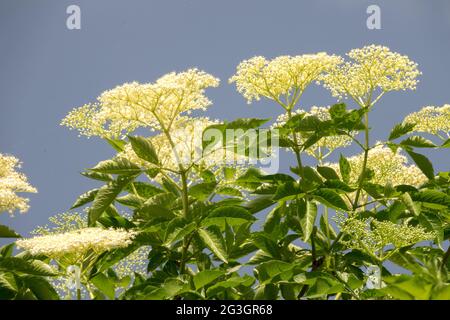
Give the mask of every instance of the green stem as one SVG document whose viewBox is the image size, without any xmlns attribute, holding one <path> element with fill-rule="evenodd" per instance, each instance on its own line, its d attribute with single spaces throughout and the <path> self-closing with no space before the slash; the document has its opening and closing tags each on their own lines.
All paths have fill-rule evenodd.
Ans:
<svg viewBox="0 0 450 320">
<path fill-rule="evenodd" d="M 81 289 L 79 288 L 76 289 L 77 295 L 77 300 L 81 300 Z"/>
<path fill-rule="evenodd" d="M 193 237 L 193 234 L 191 234 L 188 238 L 184 239 L 183 244 L 182 255 L 180 265 L 180 273 L 184 273 L 186 268 L 186 260 L 188 250 Z"/>
<path fill-rule="evenodd" d="M 295 144 L 292 148 L 295 154 L 299 170 L 299 174 L 302 179 L 304 175 L 303 170 L 303 165 L 302 163 L 300 151 L 298 145 L 298 141 L 296 133 L 293 130 L 292 132 L 294 143 Z M 288 108 L 287 111 L 289 121 L 292 117 L 292 113 L 291 108 Z"/>
<path fill-rule="evenodd" d="M 363 164 L 362 168 L 358 181 L 358 187 L 356 192 L 355 199 L 353 205 L 353 209 L 355 209 L 358 205 L 359 198 L 361 193 L 362 187 L 364 181 L 367 164 L 368 159 L 369 147 L 369 126 L 368 109 L 364 116 L 365 130 L 364 129 L 365 135 L 364 153 Z"/>
<path fill-rule="evenodd" d="M 330 236 L 329 218 L 328 213 L 328 207 L 326 206 L 324 206 L 324 216 L 326 232 L 327 240 L 329 246 L 331 245 Z"/>
</svg>

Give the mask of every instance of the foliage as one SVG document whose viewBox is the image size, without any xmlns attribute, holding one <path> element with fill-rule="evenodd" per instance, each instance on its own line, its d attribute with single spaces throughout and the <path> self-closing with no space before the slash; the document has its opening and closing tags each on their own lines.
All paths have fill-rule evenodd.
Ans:
<svg viewBox="0 0 450 320">
<path fill-rule="evenodd" d="M 42 236 L 70 237 L 71 233 L 105 229 L 89 236 L 93 243 L 106 231 L 134 234 L 120 245 L 106 248 L 90 247 L 79 258 L 70 260 L 70 254 L 53 255 L 31 249 L 12 258 L 12 245 L 3 248 L 0 257 L 0 294 L 2 298 L 20 299 L 29 297 L 48 299 L 58 297 L 46 277 L 58 276 L 82 283 L 74 286 L 80 299 L 82 287 L 95 299 L 450 299 L 448 240 L 450 236 L 450 172 L 437 172 L 422 150 L 432 149 L 448 155 L 448 107 L 422 110 L 407 117 L 403 123 L 395 125 L 386 140 L 370 144 L 370 112 L 385 94 L 391 91 L 415 89 L 419 72 L 416 64 L 407 57 L 378 45 L 350 51 L 348 63 L 340 57 L 323 53 L 291 57 L 283 56 L 270 60 L 257 56 L 241 63 L 231 81 L 249 102 L 266 98 L 279 105 L 283 113 L 271 127 L 277 129 L 279 146 L 293 152 L 296 162 L 289 173 L 267 173 L 255 166 L 247 147 L 239 152 L 242 135 L 225 143 L 204 139 L 211 129 L 223 138 L 230 129 L 243 133 L 253 128 L 260 139 L 267 119 L 252 118 L 223 122 L 192 115 L 191 110 L 203 110 L 210 105 L 204 89 L 218 85 L 218 79 L 195 69 L 167 75 L 150 84 L 129 83 L 103 93 L 96 102 L 74 110 L 62 122 L 88 136 L 97 135 L 113 147 L 118 154 L 88 169 L 83 175 L 100 185 L 76 198 L 72 209 L 86 207 L 87 219 L 71 214 L 54 229 L 44 227 L 37 231 Z M 299 107 L 302 94 L 314 83 L 322 84 L 340 99 L 350 99 L 327 107 L 312 107 L 309 112 Z M 142 248 L 149 248 L 147 257 L 137 256 L 147 269 L 119 274 L 117 267 Z M 362 151 L 353 157 L 340 154 L 337 163 L 324 163 L 325 159 L 352 143 Z M 390 270 L 393 264 L 408 270 L 408 274 L 395 274 Z M 150 136 L 137 135 L 136 128 L 158 131 Z M 1 236 L 16 237 L 15 232 L 2 225 Z M 429 127 L 417 121 L 419 115 L 427 115 Z M 308 154 L 315 162 L 308 166 L 304 162 Z M 62 252 L 60 244 L 54 243 L 56 252 Z M 49 268 L 50 258 L 59 267 Z M 226 157 L 231 148 L 233 157 Z"/>
</svg>

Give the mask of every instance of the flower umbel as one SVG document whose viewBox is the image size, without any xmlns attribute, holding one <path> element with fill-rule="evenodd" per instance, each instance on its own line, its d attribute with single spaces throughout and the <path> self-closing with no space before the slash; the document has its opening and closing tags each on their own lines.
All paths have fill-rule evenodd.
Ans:
<svg viewBox="0 0 450 320">
<path fill-rule="evenodd" d="M 29 210 L 28 199 L 17 195 L 17 193 L 25 192 L 30 193 L 35 193 L 38 191 L 28 183 L 27 178 L 24 174 L 16 171 L 16 169 L 20 168 L 20 163 L 18 159 L 12 156 L 0 154 L 0 213 L 8 211 L 11 215 L 16 209 L 23 213 Z"/>
<path fill-rule="evenodd" d="M 254 100 L 259 100 L 262 96 L 275 101 L 280 104 L 285 108 L 292 108 L 296 103 L 307 86 L 317 79 L 323 73 L 330 70 L 341 62 L 341 58 L 337 56 L 327 54 L 322 52 L 315 54 L 309 54 L 294 56 L 280 56 L 272 60 L 268 60 L 261 56 L 257 56 L 250 59 L 242 61 L 238 66 L 235 75 L 230 78 L 230 83 L 235 82 L 237 87 L 237 91 L 243 95 L 250 104 Z"/>
<path fill-rule="evenodd" d="M 336 149 L 341 147 L 345 147 L 351 144 L 352 139 L 348 136 L 344 135 L 337 135 L 331 136 L 323 137 L 317 142 L 313 145 L 304 151 L 313 157 L 321 161 L 329 155 Z M 323 121 L 330 120 L 331 116 L 329 112 L 330 106 L 324 107 L 312 106 L 309 112 L 307 112 L 301 109 L 297 109 L 296 111 L 292 112 L 291 117 L 300 114 L 304 114 L 305 117 L 310 116 L 315 116 Z M 286 113 L 278 116 L 277 120 L 273 126 L 273 128 L 279 128 L 283 126 L 289 119 L 289 115 Z M 297 134 L 298 142 L 300 144 L 304 143 L 308 137 L 295 133 L 291 134 Z"/>
<path fill-rule="evenodd" d="M 410 114 L 404 119 L 404 123 L 414 124 L 414 131 L 428 133 L 432 134 L 437 135 L 445 134 L 449 139 L 450 135 L 450 104 L 446 104 L 441 107 L 428 106 L 424 107 L 419 111 Z"/>
<path fill-rule="evenodd" d="M 377 145 L 369 150 L 367 162 L 367 169 L 372 170 L 374 174 L 371 182 L 382 185 L 390 184 L 395 185 L 407 184 L 418 187 L 429 180 L 416 165 L 407 165 L 408 161 L 406 157 L 398 152 L 394 153 L 391 149 L 380 144 Z M 362 169 L 364 154 L 360 154 L 347 159 L 350 164 L 351 169 L 350 178 L 350 184 L 356 184 Z M 327 164 L 332 168 L 339 173 L 339 164 Z"/>
<path fill-rule="evenodd" d="M 367 107 L 374 104 L 385 92 L 404 90 L 414 90 L 418 82 L 417 77 L 421 74 L 415 62 L 411 61 L 408 57 L 392 51 L 387 47 L 374 45 L 370 45 L 359 49 L 353 49 L 346 55 L 352 60 L 343 63 L 321 76 L 321 80 L 326 88 L 330 90 L 333 95 L 340 98 L 349 96 L 362 106 Z"/>
<path fill-rule="evenodd" d="M 17 247 L 27 250 L 34 255 L 44 255 L 50 258 L 57 258 L 67 256 L 82 257 L 91 250 L 97 254 L 117 248 L 126 247 L 131 244 L 132 240 L 136 235 L 136 232 L 116 229 L 105 229 L 94 227 L 80 229 L 58 234 L 53 234 L 35 237 L 28 239 L 21 239 L 16 241 Z"/>
<path fill-rule="evenodd" d="M 184 112 L 188 114 L 193 110 L 204 110 L 212 103 L 204 94 L 205 88 L 218 86 L 219 80 L 211 75 L 196 69 L 190 69 L 184 72 L 178 73 L 172 72 L 161 77 L 154 83 L 147 83 L 143 84 L 136 82 L 126 83 L 115 88 L 104 92 L 97 98 L 98 102 L 80 107 L 73 110 L 63 119 L 61 124 L 73 129 L 78 129 L 80 134 L 88 136 L 98 136 L 112 138 L 119 138 L 122 134 L 131 132 L 140 127 L 147 127 L 152 130 L 169 129 Z"/>
<path fill-rule="evenodd" d="M 341 231 L 349 235 L 349 240 L 341 240 L 347 247 L 363 251 L 373 256 L 382 257 L 382 251 L 386 246 L 391 245 L 396 249 L 415 244 L 422 241 L 434 239 L 434 233 L 426 232 L 424 228 L 420 227 L 411 226 L 407 224 L 398 224 L 388 221 L 380 221 L 369 219 L 361 220 L 351 217 L 341 222 Z"/>
</svg>

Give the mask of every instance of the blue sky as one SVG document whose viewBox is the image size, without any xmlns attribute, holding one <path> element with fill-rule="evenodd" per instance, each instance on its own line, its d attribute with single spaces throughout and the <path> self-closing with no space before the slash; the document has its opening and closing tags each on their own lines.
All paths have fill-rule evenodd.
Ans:
<svg viewBox="0 0 450 320">
<path fill-rule="evenodd" d="M 232 119 L 240 117 L 277 117 L 281 109 L 268 101 L 261 101 L 249 106 L 227 81 L 241 60 L 257 55 L 272 57 L 284 54 L 291 55 L 324 51 L 341 55 L 351 49 L 374 43 L 388 46 L 393 50 L 407 55 L 418 63 L 423 74 L 417 91 L 394 93 L 385 96 L 372 113 L 373 142 L 386 137 L 390 128 L 407 114 L 425 105 L 440 105 L 450 102 L 449 78 L 450 64 L 450 2 L 445 0 L 424 1 L 414 0 L 381 1 L 331 0 L 300 1 L 296 0 L 232 0 L 222 1 L 200 0 L 130 0 L 126 1 L 106 0 L 87 1 L 45 0 L 12 0 L 0 2 L 0 87 L 1 93 L 0 116 L 0 152 L 15 155 L 23 161 L 23 170 L 40 193 L 30 196 L 31 209 L 28 213 L 11 218 L 6 214 L 0 215 L 0 223 L 10 225 L 25 236 L 37 225 L 45 224 L 49 216 L 66 211 L 80 194 L 97 185 L 78 173 L 113 155 L 112 149 L 99 139 L 78 138 L 77 133 L 59 125 L 60 121 L 72 108 L 94 100 L 103 91 L 128 81 L 149 82 L 168 72 L 198 67 L 222 79 L 221 87 L 207 91 L 214 104 L 207 112 L 208 116 L 219 119 Z M 313 105 L 327 105 L 336 102 L 324 88 L 313 87 L 304 95 L 301 105 L 307 108 Z M 366 26 L 366 7 L 377 3 L 381 9 L 382 30 L 368 30 Z M 74 3 L 81 8 L 81 30 L 67 30 L 66 25 L 66 7 Z M 449 170 L 449 153 L 439 152 L 431 155 L 437 170 Z M 283 153 L 280 158 L 282 171 L 287 171 L 294 159 L 291 155 Z M 351 155 L 355 149 L 343 149 L 344 154 Z"/>
</svg>

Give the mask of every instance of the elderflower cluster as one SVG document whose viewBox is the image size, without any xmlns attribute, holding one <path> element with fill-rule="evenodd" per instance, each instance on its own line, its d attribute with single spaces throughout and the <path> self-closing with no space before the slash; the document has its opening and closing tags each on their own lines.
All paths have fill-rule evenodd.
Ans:
<svg viewBox="0 0 450 320">
<path fill-rule="evenodd" d="M 219 80 L 211 75 L 196 69 L 190 69 L 184 72 L 178 73 L 172 72 L 161 77 L 154 83 L 147 83 L 143 84 L 136 82 L 126 83 L 115 88 L 104 92 L 99 96 L 96 103 L 88 104 L 73 110 L 63 119 L 61 124 L 73 129 L 79 130 L 80 134 L 88 136 L 98 136 L 112 138 L 120 137 L 124 133 L 129 133 L 140 127 L 147 127 L 153 130 L 170 129 L 183 113 L 189 114 L 192 110 L 205 110 L 212 102 L 204 95 L 206 87 L 218 87 Z"/>
<path fill-rule="evenodd" d="M 348 136 L 342 135 L 331 136 L 323 137 L 317 142 L 313 145 L 304 151 L 310 155 L 317 159 L 321 160 L 325 158 L 330 154 L 336 149 L 341 147 L 345 147 L 351 144 L 352 139 Z M 291 113 L 291 117 L 300 114 L 304 114 L 306 118 L 306 116 L 315 116 L 319 119 L 323 121 L 330 120 L 331 116 L 329 112 L 330 106 L 324 107 L 312 106 L 309 112 L 299 109 Z M 275 123 L 272 127 L 275 128 L 279 128 L 283 127 L 289 119 L 289 115 L 287 113 L 279 115 Z M 300 144 L 305 142 L 308 137 L 297 134 L 297 137 Z"/>
<path fill-rule="evenodd" d="M 96 227 L 84 228 L 62 233 L 39 236 L 27 239 L 21 239 L 16 241 L 16 245 L 20 248 L 27 250 L 34 255 L 44 255 L 50 258 L 57 258 L 67 256 L 83 257 L 87 253 L 91 251 L 97 254 L 117 248 L 126 247 L 132 243 L 132 239 L 136 236 L 136 232 L 114 229 L 104 229 Z"/>
<path fill-rule="evenodd" d="M 382 185 L 385 185 L 389 183 L 395 186 L 404 184 L 418 187 L 429 180 L 416 165 L 407 165 L 408 161 L 406 157 L 398 152 L 394 153 L 391 149 L 380 144 L 377 144 L 376 146 L 369 150 L 367 162 L 367 169 L 372 170 L 374 174 L 371 182 Z M 356 184 L 363 167 L 364 154 L 363 153 L 347 159 L 351 167 L 350 180 L 350 184 Z M 340 164 L 335 163 L 331 164 L 327 164 L 340 174 L 339 165 Z"/>
<path fill-rule="evenodd" d="M 203 117 L 191 118 L 185 117 L 177 123 L 170 132 L 170 141 L 168 136 L 163 133 L 158 134 L 148 138 L 154 147 L 158 156 L 159 166 L 170 173 L 179 171 L 181 165 L 185 168 L 195 165 L 207 170 L 222 168 L 228 163 L 242 160 L 243 156 L 238 156 L 233 153 L 233 157 L 227 157 L 230 153 L 227 154 L 220 143 L 209 150 L 203 148 L 203 138 L 204 130 L 210 126 L 218 124 L 218 121 Z M 139 158 L 133 150 L 131 144 L 127 144 L 122 152 L 116 156 L 120 158 L 125 158 L 131 162 L 145 168 L 151 169 L 156 165 Z M 159 181 L 159 174 L 154 180 Z"/>
<path fill-rule="evenodd" d="M 450 135 L 450 104 L 446 104 L 441 107 L 427 106 L 422 108 L 420 111 L 409 114 L 404 120 L 404 123 L 414 124 L 414 131 L 427 133 L 434 134 L 438 134 L 443 133 L 447 135 L 447 139 Z"/>
<path fill-rule="evenodd" d="M 329 89 L 334 96 L 341 98 L 345 96 L 350 96 L 361 104 L 366 104 L 373 94 L 378 89 L 382 93 L 390 91 L 408 90 L 406 89 L 415 90 L 418 81 L 417 77 L 421 74 L 415 62 L 411 61 L 408 57 L 392 51 L 387 47 L 374 45 L 370 45 L 359 49 L 353 49 L 347 55 L 351 60 L 343 63 L 321 76 L 321 80 L 325 88 Z"/>
<path fill-rule="evenodd" d="M 389 221 L 379 221 L 370 219 L 360 220 L 353 217 L 340 221 L 341 227 L 341 231 L 349 235 L 349 240 L 341 240 L 347 247 L 363 251 L 369 254 L 374 255 L 381 252 L 387 246 L 392 244 L 396 249 L 415 244 L 422 241 L 434 239 L 435 235 L 430 232 L 426 232 L 425 229 L 419 226 L 411 226 L 405 223 L 400 225 Z"/>
<path fill-rule="evenodd" d="M 16 171 L 16 169 L 20 168 L 20 163 L 18 159 L 12 156 L 0 154 L 0 212 L 9 212 L 11 215 L 16 209 L 23 213 L 29 210 L 28 198 L 24 198 L 16 194 L 23 192 L 34 193 L 38 191 L 28 183 L 27 178 L 24 174 Z"/>
<path fill-rule="evenodd" d="M 257 56 L 250 59 L 242 61 L 238 66 L 235 75 L 230 78 L 229 83 L 235 82 L 237 87 L 237 91 L 243 95 L 250 104 L 253 100 L 259 100 L 262 96 L 276 101 L 280 103 L 284 97 L 283 105 L 287 106 L 295 101 L 308 85 L 317 80 L 321 74 L 332 69 L 341 62 L 341 58 L 337 56 L 327 54 L 323 52 L 315 54 L 309 54 L 294 56 L 280 56 L 271 60 L 261 56 Z"/>
</svg>

